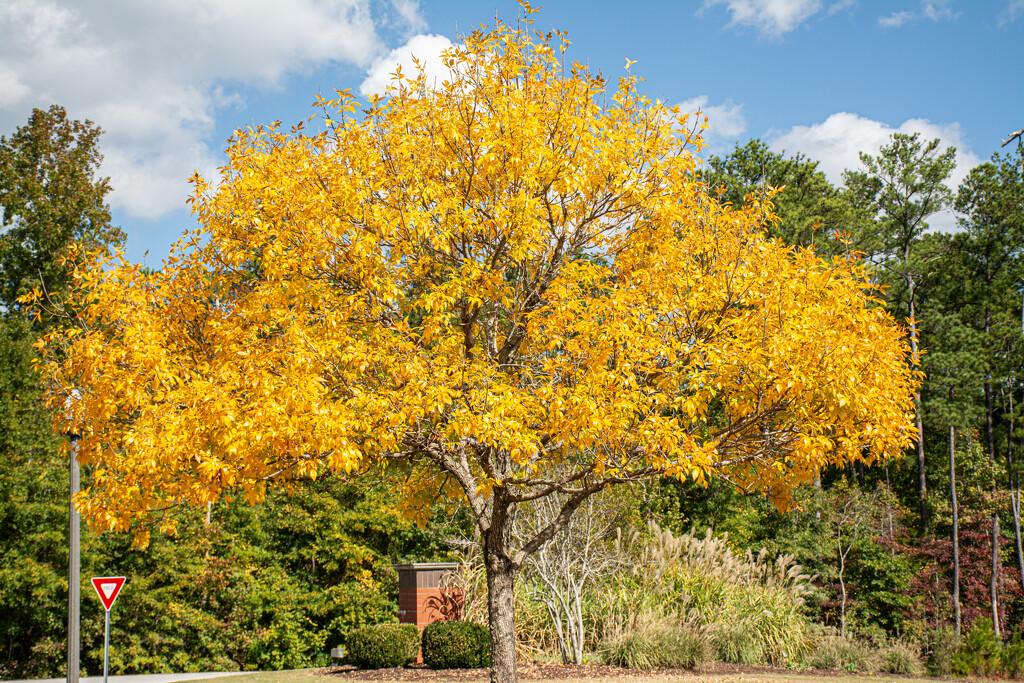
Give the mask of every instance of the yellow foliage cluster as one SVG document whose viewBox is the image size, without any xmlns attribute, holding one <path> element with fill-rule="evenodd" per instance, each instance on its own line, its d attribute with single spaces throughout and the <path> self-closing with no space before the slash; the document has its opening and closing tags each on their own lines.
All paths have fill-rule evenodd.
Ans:
<svg viewBox="0 0 1024 683">
<path fill-rule="evenodd" d="M 80 460 L 95 468 L 92 485 L 78 502 L 86 518 L 100 528 L 127 529 L 139 517 L 173 504 L 200 505 L 233 489 L 258 502 L 269 482 L 394 462 L 412 503 L 424 495 L 466 496 L 479 514 L 497 488 L 516 499 L 664 474 L 706 480 L 722 476 L 747 489 L 760 489 L 785 506 L 791 489 L 826 464 L 883 458 L 904 450 L 912 438 L 912 397 L 916 381 L 899 328 L 871 297 L 864 269 L 854 260 L 829 261 L 765 238 L 762 229 L 771 205 L 725 206 L 701 183 L 693 150 L 700 147 L 699 122 L 640 93 L 634 75 L 611 86 L 579 65 L 564 65 L 564 36 L 530 35 L 529 20 L 520 29 L 501 25 L 469 35 L 444 58 L 452 76 L 441 84 L 398 75 L 389 93 L 364 110 L 347 91 L 317 103 L 325 113 L 318 134 L 269 126 L 237 131 L 219 181 L 194 177 L 193 209 L 202 225 L 155 274 L 120 260 L 81 268 L 70 304 L 78 326 L 47 338 L 45 372 L 53 380 L 55 405 L 68 407 L 61 426 L 80 432 Z"/>
</svg>

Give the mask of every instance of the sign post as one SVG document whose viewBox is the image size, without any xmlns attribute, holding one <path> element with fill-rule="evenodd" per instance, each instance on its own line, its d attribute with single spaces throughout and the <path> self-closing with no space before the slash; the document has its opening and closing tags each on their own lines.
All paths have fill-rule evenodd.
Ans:
<svg viewBox="0 0 1024 683">
<path fill-rule="evenodd" d="M 126 581 L 126 577 L 92 577 L 91 581 L 105 609 L 105 636 L 104 659 L 104 683 L 107 683 L 108 676 L 109 656 L 110 616 L 110 611 L 121 589 Z"/>
</svg>

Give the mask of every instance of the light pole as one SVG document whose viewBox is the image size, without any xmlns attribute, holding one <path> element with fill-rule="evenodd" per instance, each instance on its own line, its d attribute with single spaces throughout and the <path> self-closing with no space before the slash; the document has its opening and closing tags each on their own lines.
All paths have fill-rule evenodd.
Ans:
<svg viewBox="0 0 1024 683">
<path fill-rule="evenodd" d="M 70 481 L 69 506 L 68 621 L 67 670 L 67 683 L 79 683 L 80 665 L 80 516 L 75 507 L 75 497 L 80 489 L 80 468 L 77 460 L 79 435 L 75 429 L 68 432 L 70 440 Z M 66 417 L 72 417 L 74 402 L 78 400 L 78 392 L 74 391 L 65 404 Z"/>
</svg>

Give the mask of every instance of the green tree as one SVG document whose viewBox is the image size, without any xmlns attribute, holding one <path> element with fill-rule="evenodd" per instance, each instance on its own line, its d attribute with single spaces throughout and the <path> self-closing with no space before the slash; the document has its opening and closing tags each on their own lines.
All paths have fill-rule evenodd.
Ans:
<svg viewBox="0 0 1024 683">
<path fill-rule="evenodd" d="M 52 434 L 49 416 L 42 406 L 40 384 L 30 365 L 36 356 L 31 328 L 25 320 L 12 316 L 0 321 L 0 540 L 0 638 L 0 677 L 47 677 L 59 673 L 65 650 L 63 643 L 66 625 L 68 496 L 68 467 L 59 454 L 58 438 Z"/>
<path fill-rule="evenodd" d="M 882 279 L 888 286 L 889 307 L 908 316 L 912 362 L 919 362 L 919 333 L 917 317 L 918 286 L 932 264 L 920 251 L 921 239 L 928 229 L 928 218 L 948 205 L 953 195 L 945 184 L 955 164 L 955 149 L 951 147 L 942 152 L 939 138 L 925 143 L 918 134 L 909 135 L 897 133 L 891 137 L 890 144 L 881 148 L 877 157 L 862 153 L 860 157 L 863 170 L 845 172 L 844 178 L 857 206 L 876 218 L 874 224 L 862 235 L 861 244 L 878 268 Z M 917 438 L 918 488 L 922 525 L 927 522 L 924 432 L 920 390 L 915 395 Z"/>
<path fill-rule="evenodd" d="M 110 190 L 108 180 L 96 177 L 101 158 L 97 145 L 101 130 L 90 122 L 71 121 L 63 108 L 55 105 L 46 111 L 35 109 L 26 124 L 8 137 L 0 137 L 0 538 L 5 539 L 0 550 L 0 634 L 4 655 L 0 662 L 0 675 L 8 669 L 29 677 L 56 674 L 64 653 L 67 584 L 68 468 L 42 400 L 42 383 L 31 365 L 38 356 L 33 344 L 41 328 L 51 325 L 52 319 L 29 320 L 16 299 L 34 289 L 44 290 L 48 297 L 59 298 L 69 281 L 69 269 L 62 258 L 73 248 L 93 250 L 121 244 L 123 233 L 110 225 L 110 214 L 104 199 Z"/>
<path fill-rule="evenodd" d="M 102 157 L 97 146 L 102 130 L 91 122 L 70 119 L 62 106 L 54 105 L 48 110 L 34 109 L 26 125 L 18 128 L 10 137 L 0 137 L 0 211 L 3 229 L 0 235 L 0 305 L 9 311 L 17 307 L 16 299 L 40 286 L 49 293 L 61 290 L 67 282 L 68 270 L 60 259 L 73 244 L 87 250 L 122 244 L 125 234 L 111 225 L 106 196 L 110 190 L 109 179 L 96 177 Z"/>
<path fill-rule="evenodd" d="M 984 339 L 979 356 L 984 364 L 984 409 L 987 452 L 993 460 L 1001 449 L 1005 457 L 1011 496 L 1010 508 L 1015 534 L 1016 561 L 1024 588 L 1024 553 L 1021 549 L 1019 474 L 1023 448 L 1018 448 L 1015 458 L 1013 446 L 1015 423 L 1020 424 L 1019 414 L 1024 403 L 1022 358 L 1024 354 L 1024 315 L 1021 310 L 1024 293 L 1024 155 L 1019 147 L 1014 154 L 994 154 L 990 161 L 975 167 L 960 186 L 955 205 L 963 231 L 956 243 L 964 271 L 963 283 L 968 292 L 963 310 Z"/>
<path fill-rule="evenodd" d="M 869 217 L 854 205 L 846 191 L 831 184 L 817 167 L 818 163 L 801 154 L 791 157 L 770 151 L 763 141 L 755 139 L 741 147 L 738 143 L 733 151 L 725 157 L 714 156 L 709 159 L 705 179 L 711 187 L 721 192 L 723 200 L 737 206 L 743 205 L 748 195 L 762 196 L 778 189 L 773 198 L 778 220 L 765 226 L 768 233 L 790 244 L 802 246 L 816 245 L 819 253 L 836 255 L 845 251 L 847 246 L 833 237 L 837 233 L 859 234 Z"/>
<path fill-rule="evenodd" d="M 1019 151 L 1017 155 L 993 155 L 992 160 L 974 168 L 960 186 L 955 203 L 960 225 L 966 236 L 959 244 L 962 257 L 968 270 L 966 283 L 972 290 L 971 302 L 977 327 L 985 333 L 987 374 L 984 384 L 985 389 L 987 446 L 990 457 L 995 458 L 997 453 L 993 401 L 993 383 L 1004 384 L 1010 379 L 1007 375 L 1018 373 L 1021 365 L 1007 354 L 1019 337 L 1020 263 L 1024 255 L 1024 183 Z"/>
</svg>

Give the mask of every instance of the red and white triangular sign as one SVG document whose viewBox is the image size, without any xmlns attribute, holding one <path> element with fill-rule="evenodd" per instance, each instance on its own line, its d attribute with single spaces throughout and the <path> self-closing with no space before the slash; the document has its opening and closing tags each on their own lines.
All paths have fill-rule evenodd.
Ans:
<svg viewBox="0 0 1024 683">
<path fill-rule="evenodd" d="M 126 577 L 92 577 L 91 581 L 105 609 L 109 611 L 112 607 L 121 589 L 126 581 Z"/>
</svg>

